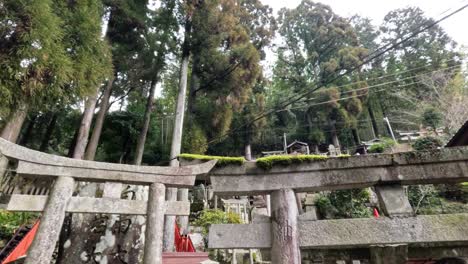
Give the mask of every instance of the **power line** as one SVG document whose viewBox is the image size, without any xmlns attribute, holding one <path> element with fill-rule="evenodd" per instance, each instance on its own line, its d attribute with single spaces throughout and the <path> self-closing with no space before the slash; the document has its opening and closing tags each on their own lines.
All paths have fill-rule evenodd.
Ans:
<svg viewBox="0 0 468 264">
<path fill-rule="evenodd" d="M 348 100 L 354 98 L 362 97 L 368 95 L 366 94 L 363 94 L 359 95 L 355 95 L 347 97 L 337 99 L 326 101 L 321 102 L 305 106 L 300 106 L 292 108 L 279 110 L 275 111 L 278 112 L 285 111 L 295 109 L 299 109 L 308 108 L 312 107 L 326 104 L 334 102 L 340 102 L 338 101 Z M 421 82 L 414 82 L 407 84 L 394 87 L 397 88 L 405 87 L 420 83 Z M 384 91 L 387 89 L 381 89 L 376 91 L 375 92 L 375 93 Z"/>
<path fill-rule="evenodd" d="M 434 26 L 467 8 L 468 4 L 467 4 L 454 11 L 438 20 L 435 21 L 408 36 L 386 48 L 370 58 L 366 59 L 360 64 L 348 70 L 344 69 L 339 70 L 345 70 L 345 72 L 338 75 L 330 80 L 325 84 L 320 85 L 302 94 L 299 94 L 299 97 L 287 102 L 280 106 L 280 108 L 283 108 L 297 102 L 304 97 L 329 84 L 349 74 L 365 65 L 388 52 L 396 48 L 402 44 L 408 41 L 412 38 Z M 225 133 L 206 143 L 209 145 L 229 135 L 234 131 L 241 129 L 241 128 L 252 124 L 258 120 L 275 112 L 277 112 L 273 109 L 261 114 L 250 121 L 238 127 L 239 128 L 231 129 Z M 376 50 L 383 49 L 380 48 Z"/>
<path fill-rule="evenodd" d="M 428 72 L 403 78 L 403 79 L 386 82 L 373 85 L 371 85 L 364 87 L 350 90 L 341 92 L 341 94 L 344 94 L 351 93 L 363 90 L 367 90 L 371 88 L 379 87 L 384 86 L 395 83 L 398 83 L 403 81 L 412 79 L 418 77 L 423 76 L 428 74 L 450 69 L 456 68 L 460 67 L 458 65 L 454 66 L 448 67 L 433 71 Z M 404 86 L 407 86 L 420 83 L 421 82 L 414 82 L 412 83 Z M 276 111 L 276 112 L 288 110 L 289 109 L 281 109 Z M 310 101 L 312 101 L 318 98 L 312 98 L 312 100 Z M 294 108 L 288 108 L 291 109 L 297 109 L 298 107 Z M 397 86 L 397 88 L 400 87 L 405 87 L 403 86 Z M 334 88 L 338 88 L 341 86 L 338 86 Z M 363 96 L 367 94 L 364 94 L 360 96 Z M 327 102 L 331 102 L 333 101 L 329 101 Z M 304 107 L 300 107 L 298 108 L 302 108 Z M 309 105 L 312 106 L 314 105 Z M 308 106 L 303 106 L 306 107 Z"/>
</svg>

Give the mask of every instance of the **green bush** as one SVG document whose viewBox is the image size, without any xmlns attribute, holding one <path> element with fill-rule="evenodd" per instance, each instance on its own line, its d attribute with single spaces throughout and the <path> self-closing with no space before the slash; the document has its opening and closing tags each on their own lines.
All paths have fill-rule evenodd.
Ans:
<svg viewBox="0 0 468 264">
<path fill-rule="evenodd" d="M 351 189 L 349 190 L 341 190 L 333 191 L 329 193 L 320 195 L 316 202 L 317 207 L 319 212 L 322 217 L 326 219 L 347 218 L 358 218 L 369 217 L 372 213 L 370 208 L 365 205 L 369 202 L 370 194 L 368 189 Z"/>
<path fill-rule="evenodd" d="M 421 151 L 433 149 L 437 149 L 437 148 L 442 146 L 442 143 L 440 139 L 433 137 L 422 137 L 424 138 L 420 138 L 415 141 L 412 146 L 414 150 L 419 151 Z"/>
<path fill-rule="evenodd" d="M 434 129 L 435 129 L 440 125 L 442 124 L 443 118 L 443 114 L 437 109 L 433 107 L 429 107 L 425 109 L 422 115 L 422 122 L 426 127 L 430 127 Z"/>
<path fill-rule="evenodd" d="M 33 213 L 11 212 L 3 210 L 0 210 L 0 240 L 9 240 L 18 228 L 23 225 L 29 224 L 33 224 L 38 217 L 38 214 Z"/>
<path fill-rule="evenodd" d="M 384 138 L 381 143 L 377 143 L 372 145 L 368 150 L 369 153 L 382 153 L 392 148 L 396 144 L 394 140 L 389 138 Z"/>
<path fill-rule="evenodd" d="M 202 231 L 205 236 L 208 234 L 209 228 L 212 224 L 224 224 L 235 223 L 239 224 L 243 222 L 241 220 L 239 216 L 239 215 L 231 212 L 227 213 L 222 211 L 223 210 L 204 209 L 206 210 L 203 210 L 198 219 L 196 219 L 193 223 L 194 226 L 197 226 L 202 227 Z"/>
</svg>

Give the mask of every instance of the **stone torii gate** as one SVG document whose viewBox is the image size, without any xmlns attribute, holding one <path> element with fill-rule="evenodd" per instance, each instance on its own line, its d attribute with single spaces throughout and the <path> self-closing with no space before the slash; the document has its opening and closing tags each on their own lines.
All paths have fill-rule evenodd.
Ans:
<svg viewBox="0 0 468 264">
<path fill-rule="evenodd" d="M 371 155 L 329 159 L 285 166 L 278 165 L 269 170 L 258 168 L 254 162 L 247 162 L 240 166 L 231 165 L 226 167 L 213 169 L 210 173 L 214 193 L 221 196 L 271 194 L 271 219 L 261 223 L 212 225 L 209 232 L 209 249 L 271 249 L 272 264 L 301 264 L 301 250 L 350 250 L 358 248 L 370 249 L 370 263 L 402 264 L 407 262 L 407 252 L 429 247 L 461 248 L 467 254 L 468 242 L 468 214 L 428 215 L 414 215 L 402 185 L 449 183 L 464 182 L 468 181 L 468 148 L 454 148 L 423 152 L 416 152 L 382 155 Z M 374 187 L 385 216 L 378 218 L 319 220 L 308 214 L 299 215 L 294 192 L 311 192 L 366 187 Z"/>
<path fill-rule="evenodd" d="M 49 264 L 51 260 L 62 227 L 66 212 L 83 213 L 146 215 L 147 219 L 146 224 L 144 252 L 144 263 L 162 263 L 162 245 L 164 221 L 164 215 L 189 215 L 190 209 L 190 202 L 172 201 L 165 201 L 165 187 L 188 188 L 194 185 L 196 175 L 205 174 L 213 168 L 217 161 L 211 161 L 197 165 L 178 167 L 138 166 L 97 162 L 72 159 L 48 154 L 28 149 L 9 142 L 0 138 L 0 176 L 4 176 L 0 182 L 0 200 L 8 211 L 43 212 L 35 239 L 29 249 L 25 264 Z M 118 183 L 149 186 L 149 196 L 148 201 L 120 199 L 120 190 L 113 188 Z M 101 182 L 106 183 L 102 197 L 74 197 L 75 182 Z M 17 183 L 20 178 L 30 183 L 21 187 Z M 14 167 L 10 170 L 12 163 Z"/>
</svg>

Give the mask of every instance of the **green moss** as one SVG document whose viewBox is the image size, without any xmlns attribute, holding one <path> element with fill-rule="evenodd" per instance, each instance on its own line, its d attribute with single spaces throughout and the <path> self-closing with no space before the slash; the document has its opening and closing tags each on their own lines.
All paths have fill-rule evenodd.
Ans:
<svg viewBox="0 0 468 264">
<path fill-rule="evenodd" d="M 338 158 L 348 158 L 352 156 L 348 154 L 347 154 L 341 154 L 336 157 Z"/>
<path fill-rule="evenodd" d="M 298 164 L 315 161 L 319 161 L 324 160 L 328 158 L 327 156 L 317 155 L 275 155 L 273 156 L 264 157 L 256 160 L 256 166 L 265 170 L 269 170 L 274 166 L 279 165 L 286 166 L 294 164 Z M 214 156 L 203 155 L 193 154 L 182 154 L 178 157 L 189 161 L 196 160 L 205 161 L 214 160 L 218 160 L 216 166 L 219 167 L 230 165 L 242 165 L 246 160 L 242 157 L 236 157 Z M 347 154 L 342 154 L 336 157 L 339 158 L 347 158 L 352 156 Z"/>
<path fill-rule="evenodd" d="M 294 156 L 286 155 L 276 155 L 274 156 L 270 156 L 257 159 L 256 162 L 257 167 L 261 168 L 265 170 L 268 170 L 277 165 L 287 166 L 293 164 L 297 164 L 315 161 L 318 161 L 327 159 L 327 156 L 317 155 L 298 155 Z"/>
<path fill-rule="evenodd" d="M 189 161 L 194 160 L 199 160 L 203 161 L 216 160 L 218 161 L 216 165 L 218 167 L 230 165 L 241 165 L 246 161 L 244 157 L 233 157 L 217 156 L 213 156 L 194 154 L 182 154 L 178 157 Z"/>
</svg>

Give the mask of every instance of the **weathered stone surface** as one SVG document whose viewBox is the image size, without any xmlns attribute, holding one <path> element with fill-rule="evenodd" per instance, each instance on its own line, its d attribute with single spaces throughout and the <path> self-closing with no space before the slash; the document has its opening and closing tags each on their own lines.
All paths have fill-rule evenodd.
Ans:
<svg viewBox="0 0 468 264">
<path fill-rule="evenodd" d="M 52 255 L 59 237 L 65 216 L 65 211 L 69 200 L 73 194 L 74 182 L 73 178 L 65 177 L 58 177 L 47 200 L 47 207 L 42 215 L 41 221 L 33 242 L 28 252 L 28 255 L 24 264 L 47 264 L 51 263 Z"/>
<path fill-rule="evenodd" d="M 370 259 L 371 263 L 376 264 L 406 264 L 408 259 L 408 245 L 387 245 L 385 246 L 374 246 L 370 248 Z"/>
<path fill-rule="evenodd" d="M 179 176 L 173 175 L 164 175 L 152 173 L 142 173 L 137 171 L 133 172 L 107 169 L 100 169 L 81 167 L 72 167 L 58 166 L 46 164 L 40 164 L 24 161 L 20 161 L 17 169 L 17 173 L 23 176 L 35 176 L 33 177 L 42 176 L 46 177 L 55 176 L 64 176 L 76 178 L 78 180 L 93 182 L 98 181 L 109 181 L 122 182 L 130 184 L 136 184 L 157 182 L 165 184 L 169 186 L 176 186 L 189 187 L 194 185 L 195 179 L 195 175 L 183 175 Z"/>
<path fill-rule="evenodd" d="M 296 194 L 290 189 L 282 189 L 271 193 L 271 210 L 272 208 L 271 218 L 272 222 L 271 227 L 272 239 L 271 258 L 273 263 L 278 264 L 301 264 L 301 259 L 299 245 L 298 216 L 298 207 L 296 201 Z"/>
<path fill-rule="evenodd" d="M 0 151 L 0 180 L 2 179 L 5 173 L 8 166 L 8 160 Z M 0 182 L 1 184 L 1 180 Z"/>
<path fill-rule="evenodd" d="M 468 181 L 468 148 L 456 148 L 425 152 L 355 156 L 347 158 L 332 158 L 326 160 L 287 166 L 275 166 L 270 170 L 266 171 L 257 167 L 254 162 L 247 162 L 241 166 L 229 166 L 213 169 L 210 174 L 214 190 L 218 195 L 237 195 L 270 193 L 283 188 L 291 188 L 298 192 L 308 192 L 339 189 L 362 188 L 384 183 L 417 184 L 442 183 Z"/>
<path fill-rule="evenodd" d="M 271 223 L 255 223 L 253 224 L 225 224 L 213 225 L 210 227 L 208 240 L 209 248 L 218 249 L 231 249 L 235 248 L 240 249 L 259 248 L 271 248 Z"/>
<path fill-rule="evenodd" d="M 365 247 L 378 244 L 407 244 L 430 243 L 450 243 L 463 241 L 468 242 L 468 214 L 453 214 L 449 215 L 428 215 L 404 218 L 379 218 L 327 220 L 315 221 L 301 221 L 299 224 L 301 247 L 306 248 L 335 248 L 358 247 Z"/>
<path fill-rule="evenodd" d="M 461 243 L 468 244 L 468 214 L 449 214 L 447 215 L 428 215 L 404 218 L 386 218 L 382 217 L 377 219 L 372 218 L 306 221 L 298 221 L 299 231 L 300 247 L 304 249 L 322 249 L 368 247 L 372 245 L 397 244 L 408 244 L 412 246 L 436 244 L 437 246 Z M 209 248 L 267 248 L 271 243 L 271 237 L 265 235 L 270 225 L 268 222 L 259 224 L 239 225 L 212 225 L 210 229 L 209 242 Z"/>
<path fill-rule="evenodd" d="M 410 216 L 414 214 L 405 191 L 401 185 L 396 184 L 392 185 L 375 186 L 375 188 L 380 206 L 383 210 L 386 216 Z"/>
<path fill-rule="evenodd" d="M 156 182 L 163 183 L 169 186 L 181 186 L 188 187 L 193 186 L 196 175 L 208 173 L 215 165 L 216 161 L 210 161 L 196 165 L 181 167 L 172 167 L 142 166 L 108 163 L 90 161 L 74 159 L 52 155 L 28 149 L 17 145 L 0 138 L 0 152 L 8 158 L 19 160 L 18 173 L 27 176 L 67 176 L 76 178 L 77 180 L 90 181 L 116 181 L 133 184 L 150 183 Z"/>
<path fill-rule="evenodd" d="M 145 244 L 144 257 L 143 264 L 162 264 L 163 232 L 164 225 L 165 197 L 165 187 L 163 184 L 155 183 L 150 186 L 148 203 L 147 222 L 145 238 Z"/>
<path fill-rule="evenodd" d="M 308 211 L 300 215 L 299 216 L 299 220 L 304 221 L 313 221 L 318 220 L 317 211 L 316 207 L 314 206 L 308 206 Z"/>
<path fill-rule="evenodd" d="M 147 215 L 147 201 L 139 200 L 126 200 L 114 198 L 103 198 L 81 197 L 72 197 L 69 202 L 66 211 L 72 213 L 97 213 L 112 214 L 135 215 Z M 40 212 L 44 210 L 48 196 L 36 195 L 19 195 L 15 194 L 11 196 L 11 198 L 6 210 L 12 211 L 35 212 Z M 165 202 L 165 215 L 190 215 L 190 202 L 174 201 Z"/>
</svg>

